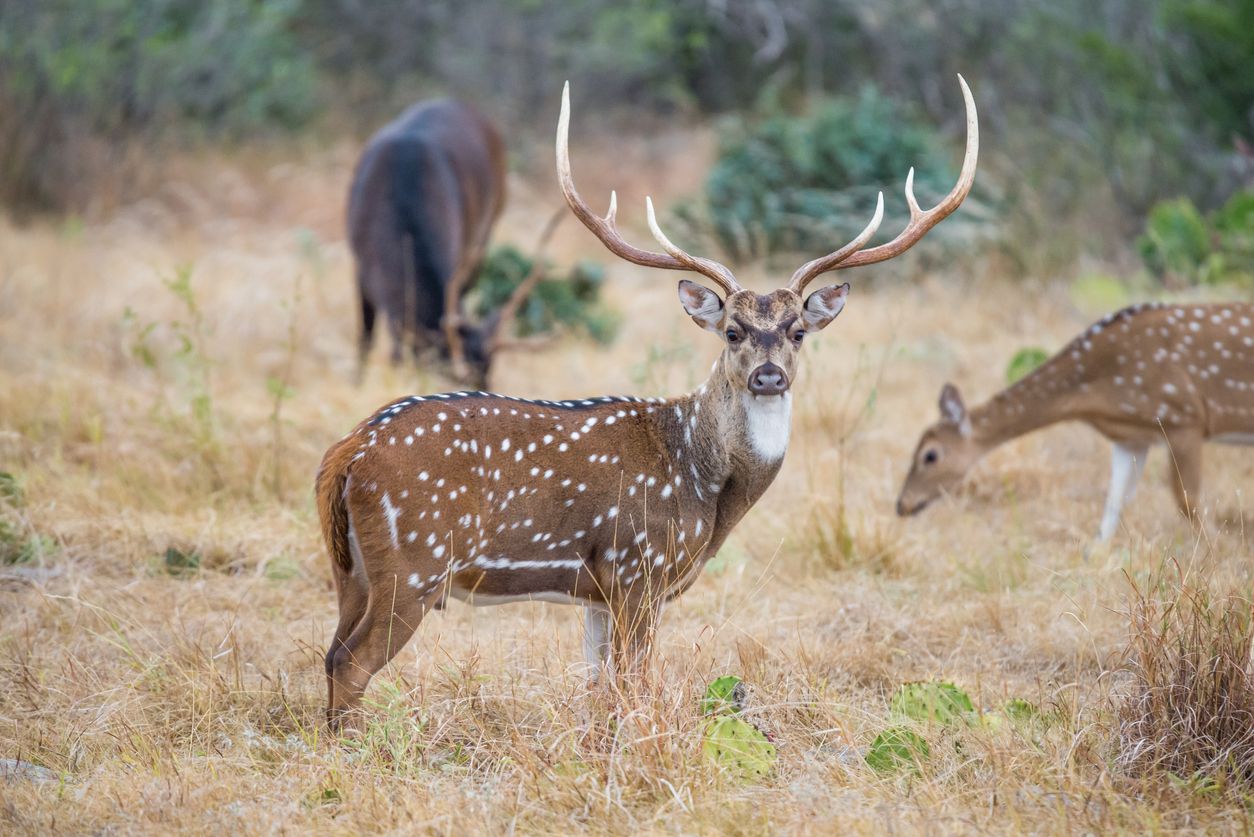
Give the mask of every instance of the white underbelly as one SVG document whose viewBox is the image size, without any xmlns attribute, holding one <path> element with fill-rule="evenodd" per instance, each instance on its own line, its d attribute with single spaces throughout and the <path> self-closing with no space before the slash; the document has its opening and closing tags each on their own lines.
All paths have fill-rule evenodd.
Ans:
<svg viewBox="0 0 1254 837">
<path fill-rule="evenodd" d="M 1254 445 L 1254 433 L 1248 433 L 1237 432 L 1221 434 L 1212 437 L 1208 440 L 1220 444 L 1237 445 Z"/>
<path fill-rule="evenodd" d="M 587 605 L 587 601 L 562 593 L 549 591 L 536 593 L 499 595 L 480 593 L 452 587 L 449 591 L 449 595 L 472 606 L 488 606 L 520 602 L 536 601 L 561 604 Z"/>
</svg>

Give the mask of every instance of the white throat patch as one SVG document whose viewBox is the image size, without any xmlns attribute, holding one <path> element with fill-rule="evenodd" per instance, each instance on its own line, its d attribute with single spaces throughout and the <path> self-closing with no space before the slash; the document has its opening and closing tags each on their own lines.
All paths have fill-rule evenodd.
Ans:
<svg viewBox="0 0 1254 837">
<path fill-rule="evenodd" d="M 755 396 L 749 393 L 742 394 L 746 418 L 746 429 L 749 440 L 756 454 L 765 461 L 772 462 L 780 460 L 786 452 L 789 440 L 791 421 L 791 392 L 787 392 L 780 396 Z"/>
</svg>

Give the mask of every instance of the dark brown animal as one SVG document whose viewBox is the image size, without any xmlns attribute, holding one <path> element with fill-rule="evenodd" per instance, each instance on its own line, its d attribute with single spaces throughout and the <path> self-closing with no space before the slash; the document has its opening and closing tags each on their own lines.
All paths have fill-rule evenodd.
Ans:
<svg viewBox="0 0 1254 837">
<path fill-rule="evenodd" d="M 477 110 L 459 101 L 439 100 L 418 103 L 378 132 L 368 143 L 356 168 L 349 199 L 348 227 L 355 260 L 361 307 L 358 377 L 372 345 L 377 313 L 385 315 L 392 340 L 392 362 L 399 362 L 406 346 L 416 351 L 433 348 L 444 358 L 466 366 L 458 373 L 481 385 L 486 378 L 500 318 L 473 325 L 459 315 L 463 293 L 471 287 L 505 198 L 506 151 L 500 134 Z"/>
<path fill-rule="evenodd" d="M 905 231 L 890 243 L 862 251 L 882 219 L 882 196 L 873 219 L 852 243 L 797 270 L 787 286 L 764 295 L 742 288 L 726 266 L 682 252 L 662 234 L 648 202 L 649 225 L 665 254 L 638 249 L 622 239 L 614 224 L 614 200 L 606 217 L 595 216 L 574 188 L 568 157 L 569 104 L 564 92 L 558 129 L 557 160 L 561 186 L 572 211 L 614 253 L 639 265 L 700 273 L 722 289 L 725 296 L 687 279 L 679 283 L 679 301 L 693 321 L 726 343 L 706 382 L 686 397 L 646 399 L 608 396 L 566 401 L 531 401 L 479 392 L 410 396 L 387 405 L 326 452 L 317 481 L 317 503 L 339 594 L 340 622 L 326 658 L 330 722 L 335 725 L 358 704 L 371 677 L 406 643 L 425 614 L 450 596 L 479 604 L 535 599 L 582 604 L 586 614 L 585 650 L 593 667 L 611 664 L 620 677 L 647 657 L 660 606 L 687 590 L 739 521 L 771 484 L 782 463 L 789 439 L 792 382 L 804 336 L 826 327 L 843 309 L 849 285 L 827 286 L 805 296 L 806 286 L 821 273 L 886 260 L 906 250 L 961 203 L 973 183 L 979 141 L 974 105 L 963 82 L 968 121 L 968 148 L 959 182 L 940 205 L 924 213 L 906 188 L 913 216 Z"/>
</svg>

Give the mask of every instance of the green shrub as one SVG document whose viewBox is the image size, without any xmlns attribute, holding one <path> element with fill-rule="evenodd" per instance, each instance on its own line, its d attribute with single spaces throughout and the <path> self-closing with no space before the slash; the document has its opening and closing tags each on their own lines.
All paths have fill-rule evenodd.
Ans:
<svg viewBox="0 0 1254 837">
<path fill-rule="evenodd" d="M 930 746 L 921 736 L 909 729 L 900 726 L 887 728 L 877 736 L 865 756 L 866 763 L 875 770 L 881 772 L 893 772 L 905 769 L 917 771 L 922 762 L 930 758 Z"/>
<path fill-rule="evenodd" d="M 1147 220 L 1145 232 L 1138 241 L 1138 248 L 1147 267 L 1158 276 L 1173 275 L 1194 279 L 1210 252 L 1211 246 L 1206 220 L 1187 197 L 1160 202 L 1153 207 Z"/>
<path fill-rule="evenodd" d="M 704 207 L 713 238 L 733 260 L 743 260 L 783 252 L 819 252 L 857 233 L 871 217 L 879 189 L 898 196 L 909 168 L 915 167 L 915 190 L 923 204 L 948 192 L 956 175 L 940 137 L 925 123 L 872 86 L 865 86 L 856 96 L 828 101 L 806 116 L 774 115 L 753 126 L 735 121 L 723 133 L 718 160 L 704 184 Z M 681 219 L 693 226 L 697 221 L 695 210 L 689 207 L 680 211 Z M 904 200 L 898 199 L 900 218 L 889 218 L 886 227 L 905 218 Z"/>
<path fill-rule="evenodd" d="M 554 332 L 560 328 L 570 328 L 581 332 L 602 344 L 612 342 L 620 322 L 617 313 L 603 305 L 599 299 L 605 279 L 605 271 L 601 265 L 590 262 L 578 262 L 566 275 L 554 275 L 550 268 L 547 277 L 538 283 L 519 310 L 515 327 L 520 337 Z M 492 249 L 485 259 L 473 292 L 474 298 L 469 307 L 482 319 L 505 304 L 516 286 L 526 278 L 535 263 L 531 258 L 512 245 L 502 245 Z"/>
<path fill-rule="evenodd" d="M 1254 282 L 1254 190 L 1235 193 L 1221 208 L 1205 217 L 1187 197 L 1158 202 L 1149 214 L 1144 232 L 1137 242 L 1138 249 L 1147 268 L 1160 279 L 1191 284 L 1249 284 Z"/>
<path fill-rule="evenodd" d="M 1044 363 L 1049 358 L 1049 354 L 1043 349 L 1039 347 L 1026 347 L 1016 352 L 1007 366 L 1006 379 L 1008 384 L 1012 384 L 1029 374 Z"/>
</svg>

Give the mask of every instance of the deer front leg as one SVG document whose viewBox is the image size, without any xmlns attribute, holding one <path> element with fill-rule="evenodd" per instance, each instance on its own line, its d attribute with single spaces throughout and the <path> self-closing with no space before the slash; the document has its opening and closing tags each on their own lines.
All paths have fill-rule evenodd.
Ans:
<svg viewBox="0 0 1254 837">
<path fill-rule="evenodd" d="M 1111 472 L 1110 481 L 1098 538 L 1099 542 L 1106 542 L 1112 537 L 1117 528 L 1124 503 L 1131 498 L 1135 491 L 1136 484 L 1141 474 L 1148 451 L 1148 446 L 1116 443 L 1112 446 Z"/>
<path fill-rule="evenodd" d="M 597 680 L 610 662 L 612 621 L 609 608 L 601 604 L 588 604 L 584 611 L 584 632 L 583 641 L 586 665 L 590 679 Z"/>
<path fill-rule="evenodd" d="M 1194 429 L 1184 429 L 1168 433 L 1167 439 L 1171 466 L 1169 470 L 1169 476 L 1181 513 L 1193 523 L 1199 522 L 1199 497 L 1201 477 L 1203 437 L 1201 431 Z"/>
</svg>

